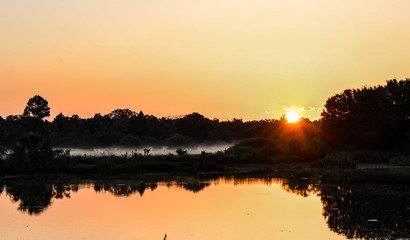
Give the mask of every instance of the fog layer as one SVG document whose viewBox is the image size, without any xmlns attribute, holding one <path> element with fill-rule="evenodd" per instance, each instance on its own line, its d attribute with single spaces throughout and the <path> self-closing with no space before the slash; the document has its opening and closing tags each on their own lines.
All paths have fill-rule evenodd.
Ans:
<svg viewBox="0 0 410 240">
<path fill-rule="evenodd" d="M 232 146 L 234 144 L 223 143 L 225 144 L 211 145 L 196 145 L 184 147 L 157 146 L 144 146 L 132 148 L 133 147 L 118 147 L 96 148 L 89 148 L 85 149 L 81 148 L 63 148 L 66 149 L 71 149 L 71 155 L 82 155 L 93 156 L 112 155 L 116 155 L 120 156 L 121 155 L 144 154 L 144 149 L 149 149 L 149 155 L 159 155 L 176 154 L 176 150 L 179 148 L 186 150 L 190 154 L 199 154 L 202 152 L 210 153 L 214 153 L 218 151 L 223 151 Z"/>
</svg>

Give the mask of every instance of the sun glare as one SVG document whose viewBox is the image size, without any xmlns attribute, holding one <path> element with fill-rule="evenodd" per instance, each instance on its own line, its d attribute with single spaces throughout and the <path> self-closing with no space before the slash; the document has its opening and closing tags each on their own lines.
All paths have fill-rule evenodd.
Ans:
<svg viewBox="0 0 410 240">
<path fill-rule="evenodd" d="M 296 122 L 298 121 L 300 117 L 299 118 L 299 114 L 295 111 L 289 111 L 286 115 L 285 117 L 289 123 Z"/>
</svg>

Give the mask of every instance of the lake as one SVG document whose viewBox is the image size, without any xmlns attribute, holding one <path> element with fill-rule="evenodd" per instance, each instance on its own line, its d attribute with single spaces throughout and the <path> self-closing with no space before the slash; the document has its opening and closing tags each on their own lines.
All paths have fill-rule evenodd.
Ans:
<svg viewBox="0 0 410 240">
<path fill-rule="evenodd" d="M 236 239 L 332 239 L 365 238 L 383 239 L 390 238 L 410 238 L 410 174 L 408 170 L 366 170 L 330 172 L 293 171 L 215 175 L 150 175 L 94 177 L 65 176 L 55 177 L 0 177 L 0 240 L 11 239 L 163 239 L 166 233 L 168 240 L 193 239 Z"/>
</svg>

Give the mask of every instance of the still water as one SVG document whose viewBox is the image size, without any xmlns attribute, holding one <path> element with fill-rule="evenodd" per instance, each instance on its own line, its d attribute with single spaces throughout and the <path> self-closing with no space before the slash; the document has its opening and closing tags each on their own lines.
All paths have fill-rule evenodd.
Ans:
<svg viewBox="0 0 410 240">
<path fill-rule="evenodd" d="M 278 172 L 216 176 L 174 176 L 162 175 L 92 178 L 87 179 L 78 177 L 28 178 L 0 178 L 0 240 L 8 239 L 164 239 L 165 233 L 168 240 L 195 239 L 244 239 L 291 239 L 404 238 L 410 238 L 410 174 L 406 171 L 387 172 L 339 172 L 335 173 L 289 172 Z"/>
</svg>

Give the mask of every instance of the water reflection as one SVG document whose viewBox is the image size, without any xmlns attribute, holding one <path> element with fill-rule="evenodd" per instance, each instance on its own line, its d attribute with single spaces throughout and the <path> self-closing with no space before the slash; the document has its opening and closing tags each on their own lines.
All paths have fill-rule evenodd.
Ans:
<svg viewBox="0 0 410 240">
<path fill-rule="evenodd" d="M 386 189 L 366 186 L 343 187 L 339 186 L 335 186 L 322 189 L 321 200 L 323 204 L 323 214 L 330 229 L 349 238 L 374 238 L 393 239 L 410 237 L 410 212 L 409 206 L 410 197 L 401 195 L 400 191 L 396 192 L 391 190 L 390 187 Z"/>
<path fill-rule="evenodd" d="M 389 239 L 406 238 L 410 237 L 410 173 L 406 170 L 396 170 L 387 172 L 379 171 L 366 171 L 360 172 L 356 171 L 340 173 L 329 173 L 316 179 L 312 176 L 299 178 L 293 175 L 282 180 L 281 185 L 284 190 L 295 193 L 304 197 L 308 196 L 313 193 L 320 196 L 323 207 L 322 213 L 330 229 L 349 238 L 384 239 Z"/>
<path fill-rule="evenodd" d="M 375 173 L 355 174 L 347 175 L 338 181 L 326 180 L 334 184 L 322 185 L 319 193 L 323 207 L 323 214 L 330 229 L 349 238 L 363 238 L 386 239 L 408 238 L 410 234 L 410 182 L 409 173 L 404 170 L 388 173 Z"/>
<path fill-rule="evenodd" d="M 39 214 L 45 210 L 51 203 L 53 199 L 70 198 L 70 191 L 78 191 L 78 186 L 74 186 L 63 184 L 51 184 L 48 180 L 32 179 L 19 179 L 16 181 L 11 180 L 5 182 L 6 195 L 10 197 L 12 201 L 20 203 L 18 209 L 31 215 Z"/>
<path fill-rule="evenodd" d="M 238 185 L 267 184 L 265 185 L 279 184 L 283 190 L 303 197 L 307 197 L 313 194 L 320 197 L 323 207 L 322 214 L 330 230 L 350 238 L 372 238 L 376 239 L 395 238 L 405 238 L 410 236 L 410 174 L 404 171 L 383 173 L 371 172 L 355 172 L 318 174 L 313 172 L 278 172 L 259 174 L 246 174 L 231 176 L 172 176 L 160 176 L 85 180 L 80 178 L 52 178 L 48 179 L 28 178 L 12 178 L 0 180 L 0 195 L 3 191 L 13 201 L 18 203 L 18 209 L 31 215 L 37 215 L 43 212 L 57 199 L 70 198 L 70 194 L 85 188 L 91 188 L 97 193 L 109 193 L 119 197 L 127 197 L 138 194 L 142 197 L 146 191 L 155 191 L 159 185 L 171 188 L 180 188 L 197 193 L 212 185 L 218 185 L 224 183 L 231 183 Z"/>
<path fill-rule="evenodd" d="M 116 184 L 108 183 L 100 183 L 100 182 L 94 184 L 94 191 L 97 192 L 108 192 L 114 194 L 115 196 L 122 197 L 127 197 L 134 194 L 139 193 L 140 196 L 143 196 L 144 193 L 147 188 L 153 190 L 157 188 L 157 183 L 151 183 L 141 182 L 125 184 L 121 183 Z"/>
</svg>

